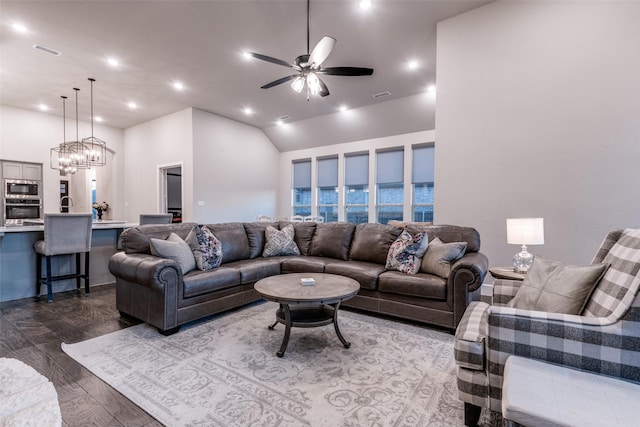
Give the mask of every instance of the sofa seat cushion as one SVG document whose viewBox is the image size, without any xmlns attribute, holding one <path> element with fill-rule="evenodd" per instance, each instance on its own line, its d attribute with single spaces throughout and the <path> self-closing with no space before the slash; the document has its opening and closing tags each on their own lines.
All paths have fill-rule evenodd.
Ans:
<svg viewBox="0 0 640 427">
<path fill-rule="evenodd" d="M 359 282 L 361 288 L 373 290 L 377 289 L 378 277 L 385 270 L 384 266 L 367 262 L 355 261 L 339 261 L 331 260 L 331 262 L 326 265 L 324 272 L 327 273 L 345 276 L 353 279 Z"/>
<path fill-rule="evenodd" d="M 184 298 L 188 298 L 233 287 L 241 284 L 241 273 L 237 268 L 219 267 L 217 269 L 206 271 L 194 270 L 183 277 L 184 287 Z"/>
<path fill-rule="evenodd" d="M 241 284 L 250 284 L 267 277 L 280 274 L 281 273 L 280 258 L 261 258 L 263 257 L 247 260 L 243 260 L 224 265 L 227 267 L 236 269 L 240 271 L 241 280 Z"/>
<path fill-rule="evenodd" d="M 488 313 L 490 305 L 484 302 L 472 301 L 465 311 L 455 333 L 454 350 L 454 357 L 458 366 L 469 369 L 483 371 L 485 366 L 485 341 L 488 334 Z"/>
<path fill-rule="evenodd" d="M 285 257 L 281 258 L 281 269 L 283 273 L 323 273 L 327 264 L 333 260 L 321 257 L 309 256 L 293 256 L 289 257 Z"/>
<path fill-rule="evenodd" d="M 378 282 L 378 288 L 380 292 L 399 294 L 408 296 L 441 300 L 446 300 L 447 294 L 447 281 L 434 275 L 419 273 L 415 275 L 409 275 L 396 271 L 387 271 L 379 275 Z"/>
</svg>

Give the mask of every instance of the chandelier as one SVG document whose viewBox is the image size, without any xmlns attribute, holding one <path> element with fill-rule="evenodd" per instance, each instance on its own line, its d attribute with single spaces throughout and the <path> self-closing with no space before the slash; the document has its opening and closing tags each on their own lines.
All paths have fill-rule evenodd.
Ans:
<svg viewBox="0 0 640 427">
<path fill-rule="evenodd" d="M 50 151 L 50 165 L 52 169 L 58 169 L 62 175 L 74 174 L 80 169 L 88 169 L 94 166 L 104 166 L 106 163 L 106 142 L 94 136 L 93 92 L 93 83 L 95 79 L 89 78 L 91 89 L 91 136 L 86 138 L 80 139 L 78 129 L 78 96 L 79 88 L 73 88 L 76 95 L 75 105 L 76 123 L 76 139 L 72 141 L 66 141 L 66 96 L 60 96 L 63 100 L 63 142 L 54 147 Z"/>
</svg>

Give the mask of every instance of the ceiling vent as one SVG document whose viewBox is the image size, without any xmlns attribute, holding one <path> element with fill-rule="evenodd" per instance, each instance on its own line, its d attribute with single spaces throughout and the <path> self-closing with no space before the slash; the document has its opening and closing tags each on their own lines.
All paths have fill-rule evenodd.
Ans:
<svg viewBox="0 0 640 427">
<path fill-rule="evenodd" d="M 34 44 L 32 47 L 34 48 L 53 55 L 57 56 L 61 55 L 61 52 L 44 46 L 38 44 Z"/>
<path fill-rule="evenodd" d="M 392 94 L 388 91 L 384 91 L 384 92 L 377 93 L 372 95 L 375 99 L 386 97 L 391 95 Z"/>
</svg>

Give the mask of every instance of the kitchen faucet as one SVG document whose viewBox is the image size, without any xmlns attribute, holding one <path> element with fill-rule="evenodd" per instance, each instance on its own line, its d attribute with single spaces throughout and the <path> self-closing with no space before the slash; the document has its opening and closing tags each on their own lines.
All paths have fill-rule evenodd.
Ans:
<svg viewBox="0 0 640 427">
<path fill-rule="evenodd" d="M 60 212 L 63 212 L 63 207 L 62 203 L 64 199 L 68 199 L 69 203 L 70 204 L 66 207 L 72 207 L 74 206 L 73 199 L 69 196 L 64 196 L 60 198 Z"/>
</svg>

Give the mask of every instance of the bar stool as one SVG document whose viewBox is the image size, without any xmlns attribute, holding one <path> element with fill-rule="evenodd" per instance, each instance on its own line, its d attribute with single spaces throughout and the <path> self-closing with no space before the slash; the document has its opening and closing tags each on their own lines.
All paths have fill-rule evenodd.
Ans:
<svg viewBox="0 0 640 427">
<path fill-rule="evenodd" d="M 40 298 L 41 284 L 46 282 L 48 302 L 53 302 L 52 282 L 76 278 L 77 289 L 80 289 L 80 279 L 84 279 L 86 296 L 90 293 L 89 270 L 92 230 L 92 214 L 44 214 L 44 240 L 36 241 L 33 246 L 36 253 L 36 297 Z M 51 267 L 51 260 L 54 255 L 70 255 L 75 253 L 75 273 L 71 274 L 52 276 Z M 80 264 L 80 258 L 81 252 L 85 254 L 84 274 L 81 273 Z M 46 277 L 42 277 L 42 256 L 45 256 L 46 272 Z"/>
<path fill-rule="evenodd" d="M 172 224 L 173 214 L 140 214 L 139 221 L 139 225 L 152 224 Z"/>
</svg>

